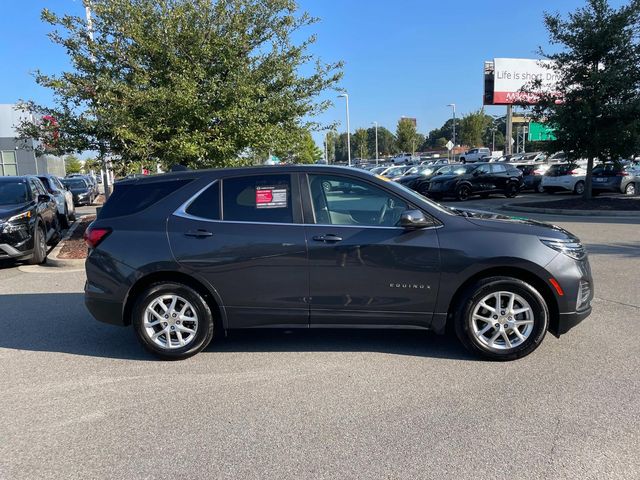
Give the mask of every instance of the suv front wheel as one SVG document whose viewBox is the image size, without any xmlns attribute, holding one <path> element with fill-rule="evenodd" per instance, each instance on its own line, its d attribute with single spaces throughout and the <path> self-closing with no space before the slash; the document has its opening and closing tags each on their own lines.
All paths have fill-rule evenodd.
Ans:
<svg viewBox="0 0 640 480">
<path fill-rule="evenodd" d="M 171 360 L 185 359 L 196 354 L 208 346 L 213 337 L 214 330 L 213 315 L 207 303 L 200 294 L 193 289 L 183 284 L 171 282 L 161 282 L 152 285 L 138 296 L 132 312 L 132 322 L 138 339 L 147 350 L 164 359 Z"/>
<path fill-rule="evenodd" d="M 492 360 L 511 360 L 523 357 L 534 351 L 541 343 L 547 331 L 549 320 L 549 313 L 545 300 L 535 288 L 521 280 L 509 277 L 492 277 L 478 281 L 466 291 L 454 314 L 456 334 L 463 344 L 471 351 Z"/>
</svg>

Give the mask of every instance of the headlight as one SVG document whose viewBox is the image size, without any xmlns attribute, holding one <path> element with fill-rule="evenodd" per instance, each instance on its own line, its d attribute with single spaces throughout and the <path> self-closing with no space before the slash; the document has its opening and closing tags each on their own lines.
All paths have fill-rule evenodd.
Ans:
<svg viewBox="0 0 640 480">
<path fill-rule="evenodd" d="M 11 217 L 7 220 L 7 223 L 10 223 L 22 221 L 30 219 L 32 214 L 30 210 L 29 211 L 18 214 Z"/>
<path fill-rule="evenodd" d="M 583 260 L 586 256 L 586 251 L 583 246 L 579 241 L 567 239 L 568 240 L 552 239 L 540 239 L 542 243 L 551 248 L 570 257 L 575 260 Z"/>
</svg>

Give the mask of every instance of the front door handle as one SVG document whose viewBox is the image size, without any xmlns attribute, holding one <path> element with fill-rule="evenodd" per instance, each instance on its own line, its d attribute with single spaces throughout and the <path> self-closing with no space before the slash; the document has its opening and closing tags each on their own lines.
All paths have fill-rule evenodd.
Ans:
<svg viewBox="0 0 640 480">
<path fill-rule="evenodd" d="M 314 236 L 313 239 L 314 241 L 323 242 L 337 242 L 342 241 L 342 237 L 338 236 L 334 234 L 325 234 L 327 235 Z"/>
<path fill-rule="evenodd" d="M 194 230 L 188 231 L 183 234 L 186 236 L 200 238 L 210 237 L 214 234 L 213 233 L 202 229 L 197 229 L 199 230 Z"/>
</svg>

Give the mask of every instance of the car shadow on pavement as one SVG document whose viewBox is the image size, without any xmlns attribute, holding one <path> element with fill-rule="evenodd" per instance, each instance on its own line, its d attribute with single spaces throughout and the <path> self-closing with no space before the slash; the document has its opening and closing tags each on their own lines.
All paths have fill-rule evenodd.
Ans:
<svg viewBox="0 0 640 480">
<path fill-rule="evenodd" d="M 4 312 L 0 320 L 1 324 L 11 323 L 11 328 L 5 328 L 0 338 L 0 348 L 29 351 L 58 352 L 76 355 L 148 361 L 155 360 L 154 356 L 145 352 L 136 339 L 132 329 L 104 324 L 94 320 L 84 307 L 83 293 L 0 294 L 0 311 Z M 375 352 L 400 355 L 466 360 L 477 360 L 454 338 L 447 336 L 438 336 L 429 332 L 417 330 L 399 330 L 303 329 L 299 330 L 257 330 L 231 331 L 227 337 L 220 335 L 201 355 L 236 352 Z"/>
<path fill-rule="evenodd" d="M 623 256 L 636 259 L 640 257 L 640 242 L 628 242 L 624 243 L 597 244 L 587 243 L 585 246 L 589 254 L 608 255 L 614 255 Z"/>
</svg>

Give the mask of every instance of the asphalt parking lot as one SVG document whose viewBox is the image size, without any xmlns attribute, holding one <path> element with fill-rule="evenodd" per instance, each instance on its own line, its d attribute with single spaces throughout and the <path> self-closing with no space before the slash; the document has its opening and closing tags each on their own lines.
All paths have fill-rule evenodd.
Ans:
<svg viewBox="0 0 640 480">
<path fill-rule="evenodd" d="M 57 478 L 272 478 L 499 479 L 528 478 L 640 479 L 640 349 L 636 334 L 640 321 L 640 220 L 528 215 L 566 227 L 581 238 L 589 250 L 596 291 L 593 315 L 562 338 L 547 336 L 542 346 L 529 357 L 510 363 L 485 362 L 470 355 L 454 340 L 420 332 L 309 331 L 236 333 L 216 341 L 203 353 L 183 362 L 159 362 L 142 351 L 131 330 L 99 324 L 85 310 L 82 298 L 83 270 L 6 266 L 0 269 L 0 317 L 4 329 L 0 337 L 0 479 Z M 507 200 L 498 197 L 464 203 L 471 208 L 496 209 Z"/>
</svg>

